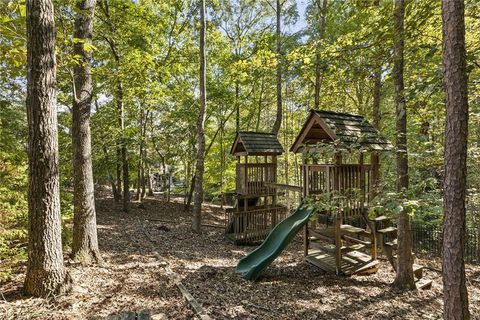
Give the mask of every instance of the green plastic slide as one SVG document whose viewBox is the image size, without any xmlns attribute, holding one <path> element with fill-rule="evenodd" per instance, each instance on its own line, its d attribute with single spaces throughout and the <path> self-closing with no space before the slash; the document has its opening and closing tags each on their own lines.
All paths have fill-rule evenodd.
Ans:
<svg viewBox="0 0 480 320">
<path fill-rule="evenodd" d="M 301 229 L 308 221 L 310 216 L 315 210 L 315 208 L 301 204 L 291 215 L 282 221 L 276 226 L 272 230 L 262 244 L 256 249 L 240 260 L 236 268 L 236 272 L 243 274 L 243 278 L 247 280 L 256 280 L 268 265 L 273 262 Z"/>
</svg>

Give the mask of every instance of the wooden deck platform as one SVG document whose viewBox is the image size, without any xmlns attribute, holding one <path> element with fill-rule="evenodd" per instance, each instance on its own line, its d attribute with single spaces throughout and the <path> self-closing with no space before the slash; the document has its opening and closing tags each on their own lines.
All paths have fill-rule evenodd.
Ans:
<svg viewBox="0 0 480 320">
<path fill-rule="evenodd" d="M 371 260 L 371 257 L 359 251 L 346 252 L 342 257 L 341 268 L 340 274 L 346 275 L 348 276 L 356 274 L 369 274 L 377 272 L 378 260 Z M 337 274 L 335 263 L 335 256 L 331 253 L 327 253 L 323 250 L 309 250 L 309 253 L 306 257 L 306 261 L 320 268 L 328 273 Z"/>
</svg>

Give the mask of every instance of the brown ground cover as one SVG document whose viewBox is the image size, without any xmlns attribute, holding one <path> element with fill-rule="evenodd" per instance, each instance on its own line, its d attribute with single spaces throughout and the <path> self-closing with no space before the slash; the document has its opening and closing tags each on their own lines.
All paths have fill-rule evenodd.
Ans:
<svg viewBox="0 0 480 320">
<path fill-rule="evenodd" d="M 442 286 L 440 273 L 434 269 L 440 269 L 439 260 L 424 260 L 419 262 L 433 268 L 425 270 L 425 277 L 434 280 L 433 288 L 429 290 L 399 293 L 391 289 L 390 284 L 394 278 L 393 270 L 383 260 L 377 273 L 369 276 L 337 277 L 325 274 L 319 269 L 304 262 L 302 254 L 302 244 L 300 235 L 269 268 L 258 282 L 249 282 L 242 279 L 234 272 L 237 261 L 254 247 L 235 246 L 224 238 L 222 228 L 207 226 L 200 235 L 190 232 L 190 217 L 179 201 L 167 203 L 159 198 L 146 199 L 141 209 L 134 203 L 131 213 L 125 215 L 110 197 L 97 199 L 99 241 L 105 262 L 102 266 L 81 266 L 67 261 L 68 269 L 75 282 L 72 294 L 52 298 L 47 300 L 25 297 L 21 294 L 24 266 L 20 265 L 15 275 L 0 285 L 0 319 L 103 319 L 131 311 L 148 310 L 154 319 L 192 319 L 196 316 L 176 286 L 172 277 L 164 267 L 169 266 L 197 301 L 202 304 L 208 314 L 215 319 L 440 319 L 442 314 Z M 467 265 L 467 272 L 471 314 L 480 320 L 480 266 Z M 204 210 L 204 223 L 211 225 L 223 225 L 223 211 L 217 206 L 206 204 Z"/>
</svg>

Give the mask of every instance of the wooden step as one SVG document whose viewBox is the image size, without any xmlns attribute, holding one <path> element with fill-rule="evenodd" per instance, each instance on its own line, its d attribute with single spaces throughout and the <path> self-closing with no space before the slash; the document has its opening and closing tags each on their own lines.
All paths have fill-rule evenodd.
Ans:
<svg viewBox="0 0 480 320">
<path fill-rule="evenodd" d="M 342 237 L 344 240 L 356 243 L 361 244 L 367 247 L 371 247 L 371 245 L 372 245 L 370 241 L 364 240 L 349 236 L 350 235 L 343 235 Z"/>
<path fill-rule="evenodd" d="M 362 252 L 358 251 L 350 251 L 352 252 L 347 252 L 345 255 L 360 262 L 364 262 L 364 263 L 372 261 L 372 260 L 371 256 Z"/>
<path fill-rule="evenodd" d="M 340 226 L 342 232 L 344 232 L 352 234 L 357 234 L 364 233 L 365 231 L 365 229 L 352 226 L 353 225 L 351 225 L 344 224 Z"/>
<path fill-rule="evenodd" d="M 323 244 L 312 242 L 310 245 L 312 248 L 322 250 L 327 252 L 334 253 L 336 248 L 334 244 Z M 361 250 L 362 250 L 366 248 L 366 246 L 362 244 L 354 244 L 356 245 L 348 246 L 342 246 L 340 251 L 344 253 L 352 251 Z"/>
<path fill-rule="evenodd" d="M 414 264 L 413 265 L 413 270 L 414 274 L 417 279 L 421 279 L 423 276 L 423 271 L 424 267 L 422 265 Z"/>
<path fill-rule="evenodd" d="M 377 271 L 378 260 L 371 260 L 364 262 L 358 260 L 347 256 L 348 255 L 343 255 L 341 261 L 341 270 L 336 269 L 336 265 L 335 258 L 333 254 L 319 251 L 313 251 L 306 257 L 306 261 L 324 270 L 329 273 L 335 274 L 339 271 L 340 274 L 348 275 L 359 274 L 369 274 Z M 365 256 L 369 258 L 369 256 Z"/>
<path fill-rule="evenodd" d="M 394 240 L 384 243 L 384 245 L 392 247 L 393 249 L 397 249 L 398 242 L 397 239 L 394 239 Z"/>
<path fill-rule="evenodd" d="M 421 279 L 415 282 L 416 288 L 420 290 L 421 289 L 423 290 L 430 289 L 432 286 L 433 281 L 428 279 Z"/>
<path fill-rule="evenodd" d="M 308 229 L 308 232 L 310 236 L 309 239 L 312 240 L 322 240 L 331 243 L 335 244 L 335 239 L 327 234 L 311 229 Z"/>
<path fill-rule="evenodd" d="M 378 267 L 379 262 L 376 260 L 372 260 L 364 265 L 360 268 L 358 268 L 355 272 L 355 274 L 360 275 L 368 275 L 374 273 L 376 273 L 378 270 L 377 265 Z"/>
<path fill-rule="evenodd" d="M 388 221 L 392 219 L 384 215 L 377 217 L 372 220 L 375 222 L 379 222 Z"/>
<path fill-rule="evenodd" d="M 391 233 L 395 233 L 397 232 L 397 228 L 393 227 L 386 227 L 388 228 L 381 229 L 376 232 L 378 232 L 384 235 Z"/>
</svg>

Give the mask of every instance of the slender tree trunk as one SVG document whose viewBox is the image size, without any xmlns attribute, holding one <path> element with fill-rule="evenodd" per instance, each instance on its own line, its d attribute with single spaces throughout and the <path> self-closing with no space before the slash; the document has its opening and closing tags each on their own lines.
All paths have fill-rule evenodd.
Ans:
<svg viewBox="0 0 480 320">
<path fill-rule="evenodd" d="M 115 200 L 115 202 L 119 202 L 119 200 L 121 197 L 118 190 L 113 177 L 110 171 L 108 169 L 108 178 L 111 185 L 112 191 L 113 196 Z M 102 147 L 102 148 L 104 155 L 104 159 L 105 163 L 109 164 L 110 163 L 108 153 L 107 148 L 104 144 Z"/>
<path fill-rule="evenodd" d="M 146 157 L 147 155 L 146 146 L 144 146 L 143 157 L 143 164 L 141 170 L 142 183 L 141 194 L 141 199 L 144 199 L 146 195 L 146 186 L 147 184 L 145 174 L 146 161 L 147 161 Z"/>
<path fill-rule="evenodd" d="M 381 122 L 381 109 L 380 111 L 381 97 L 382 82 L 381 80 L 382 66 L 380 57 L 376 57 L 377 60 L 374 72 L 373 103 L 373 126 L 378 130 L 380 130 Z M 380 182 L 380 158 L 378 152 L 373 152 L 371 155 L 372 179 L 372 196 L 375 197 L 378 193 Z M 380 0 L 374 0 L 373 5 L 379 8 L 380 4 Z M 382 48 L 378 48 L 380 52 Z"/>
<path fill-rule="evenodd" d="M 204 168 L 205 146 L 205 132 L 204 132 L 206 113 L 206 68 L 205 45 L 206 22 L 205 19 L 205 0 L 200 0 L 200 18 L 201 22 L 200 39 L 200 107 L 197 124 L 197 128 L 198 134 L 197 139 L 197 154 L 195 175 L 194 204 L 193 208 L 192 227 L 193 231 L 198 233 L 201 232 L 201 213 L 203 198 L 203 182 Z"/>
<path fill-rule="evenodd" d="M 125 134 L 125 113 L 123 99 L 123 87 L 120 82 L 117 87 L 117 105 L 120 112 L 120 118 L 119 118 L 121 134 L 121 149 L 122 169 L 123 197 L 122 208 L 124 212 L 129 212 L 130 206 L 130 194 L 129 187 L 130 189 L 129 170 L 128 157 L 127 144 Z"/>
<path fill-rule="evenodd" d="M 121 159 L 123 191 L 123 199 L 122 206 L 124 212 L 128 212 L 130 204 L 130 196 L 129 189 L 130 185 L 127 143 L 125 135 L 125 115 L 123 91 L 123 87 L 122 82 L 118 79 L 116 91 L 116 99 L 118 114 L 118 120 L 121 133 L 121 136 L 119 140 L 119 153 L 117 150 L 117 156 Z M 115 34 L 116 30 L 115 27 L 111 19 L 109 9 L 108 1 L 104 0 L 99 1 L 99 6 L 105 15 L 107 23 L 111 32 Z M 106 38 L 112 52 L 116 64 L 117 70 L 120 68 L 120 56 L 114 40 Z M 119 166 L 117 163 L 117 180 L 119 176 Z M 121 184 L 117 183 L 119 190 Z M 119 180 L 116 182 L 120 182 L 120 178 Z"/>
<path fill-rule="evenodd" d="M 240 89 L 238 81 L 236 81 L 235 86 L 235 99 L 236 117 L 236 132 L 238 133 L 240 130 L 240 103 L 239 99 Z"/>
<path fill-rule="evenodd" d="M 147 163 L 147 174 L 148 192 L 148 196 L 154 196 L 153 188 L 152 184 L 151 171 L 150 167 Z"/>
<path fill-rule="evenodd" d="M 276 0 L 276 54 L 277 58 L 276 77 L 276 95 L 277 93 L 276 101 L 277 105 L 276 118 L 272 130 L 273 133 L 278 134 L 281 126 L 282 118 L 282 65 L 283 61 L 281 51 L 281 11 L 282 7 L 281 0 Z"/>
<path fill-rule="evenodd" d="M 143 136 L 142 131 L 143 129 L 142 120 L 140 120 L 140 132 L 139 151 L 138 155 L 139 157 L 137 171 L 137 191 L 136 195 L 137 201 L 141 202 L 142 198 L 141 196 L 141 192 L 143 181 L 142 182 L 143 177 L 142 177 L 143 157 L 144 153 L 143 152 Z M 141 119 L 144 118 L 142 114 Z"/>
<path fill-rule="evenodd" d="M 395 89 L 396 119 L 397 141 L 397 192 L 401 194 L 407 191 L 409 182 L 408 171 L 407 136 L 407 113 L 404 92 L 404 82 L 403 78 L 404 66 L 404 23 L 405 5 L 404 0 L 395 0 L 394 21 L 395 25 L 394 32 L 394 65 L 393 74 Z M 396 278 L 393 284 L 396 288 L 403 290 L 411 290 L 415 289 L 413 269 L 412 240 L 410 226 L 410 218 L 406 210 L 402 210 L 399 216 L 397 227 L 398 227 L 398 258 Z"/>
<path fill-rule="evenodd" d="M 28 217 L 29 222 L 28 231 L 29 236 L 27 269 L 24 285 L 25 292 L 31 295 L 45 297 L 65 292 L 69 288 L 68 277 L 64 265 L 62 246 L 61 229 L 58 151 L 57 116 L 56 103 L 56 70 L 55 47 L 56 34 L 53 3 L 49 0 L 26 0 L 27 48 L 27 97 L 26 101 L 29 130 L 28 151 L 29 160 Z"/>
<path fill-rule="evenodd" d="M 139 146 L 139 158 L 137 170 L 137 186 L 136 195 L 137 201 L 141 202 L 142 198 L 141 197 L 141 191 L 142 185 L 143 183 L 142 178 L 143 154 L 142 146 Z"/>
<path fill-rule="evenodd" d="M 465 271 L 464 256 L 466 214 L 465 201 L 466 196 L 468 117 L 468 104 L 465 35 L 464 4 L 463 0 L 442 0 L 443 33 L 443 53 L 444 81 L 446 101 L 446 114 L 444 167 L 445 171 L 444 180 L 444 219 L 443 242 L 443 257 L 444 313 L 444 319 L 469 319 L 468 300 Z"/>
<path fill-rule="evenodd" d="M 90 66 L 91 55 L 84 45 L 91 43 L 94 13 L 96 0 L 79 0 L 77 4 L 77 11 L 75 20 L 74 37 L 83 41 L 74 44 L 74 54 L 82 57 L 82 61 L 74 67 L 74 93 L 72 119 L 73 165 L 74 201 L 72 256 L 75 260 L 85 263 L 100 262 L 101 258 L 98 246 L 93 176 L 92 167 L 90 121 L 92 94 L 92 82 Z"/>
<path fill-rule="evenodd" d="M 116 147 L 116 183 L 118 194 L 118 198 L 115 198 L 115 202 L 119 203 L 122 197 L 121 195 L 122 185 L 122 179 L 121 181 L 122 174 L 121 155 L 121 149 L 118 144 Z M 116 143 L 120 144 L 118 141 Z"/>
<path fill-rule="evenodd" d="M 317 9 L 319 13 L 318 32 L 318 42 L 316 46 L 315 73 L 315 86 L 314 99 L 315 97 L 314 104 L 315 102 L 314 108 L 319 110 L 320 104 L 321 80 L 322 79 L 321 56 L 320 52 L 321 46 L 321 42 L 325 36 L 326 19 L 327 9 L 327 0 L 316 0 Z"/>
<path fill-rule="evenodd" d="M 374 73 L 373 101 L 373 126 L 378 130 L 380 130 L 381 112 L 380 113 L 381 93 L 381 89 L 382 85 L 381 80 L 381 66 L 376 66 Z M 372 176 L 372 188 L 373 196 L 377 195 L 380 182 L 380 160 L 378 152 L 372 152 L 371 156 Z"/>
<path fill-rule="evenodd" d="M 258 109 L 256 125 L 256 131 L 259 131 L 260 127 L 260 123 L 261 115 L 263 104 L 263 97 L 265 84 L 264 77 L 262 77 L 260 89 L 258 104 Z"/>
</svg>

